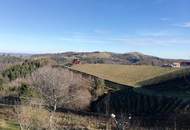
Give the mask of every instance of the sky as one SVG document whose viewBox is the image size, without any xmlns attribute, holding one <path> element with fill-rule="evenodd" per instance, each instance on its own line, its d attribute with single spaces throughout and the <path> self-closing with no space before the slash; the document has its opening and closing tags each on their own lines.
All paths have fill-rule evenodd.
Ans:
<svg viewBox="0 0 190 130">
<path fill-rule="evenodd" d="M 53 53 L 71 51 L 102 51 L 122 53 L 133 52 L 139 52 L 166 58 L 177 58 L 190 59 L 190 0 L 0 0 L 0 52 L 25 53 Z"/>
</svg>

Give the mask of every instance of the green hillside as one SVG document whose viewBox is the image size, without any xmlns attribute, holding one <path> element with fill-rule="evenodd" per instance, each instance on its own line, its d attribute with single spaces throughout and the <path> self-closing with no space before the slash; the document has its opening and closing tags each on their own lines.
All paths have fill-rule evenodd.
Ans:
<svg viewBox="0 0 190 130">
<path fill-rule="evenodd" d="M 123 65 L 105 64 L 82 64 L 80 65 L 76 65 L 72 67 L 72 69 L 91 74 L 104 79 L 111 80 L 111 81 L 127 85 L 134 86 L 141 86 L 140 82 L 141 83 L 144 81 L 160 76 L 173 72 L 173 73 L 179 69 L 169 68 L 165 68 L 152 66 L 144 65 Z"/>
<path fill-rule="evenodd" d="M 178 70 L 174 72 L 166 74 L 162 76 L 160 76 L 147 80 L 144 81 L 139 83 L 140 84 L 143 86 L 140 88 L 134 90 L 137 90 L 139 92 L 146 94 L 161 95 L 166 96 L 179 97 L 184 99 L 184 98 L 189 100 L 190 98 L 190 69 L 188 68 L 186 69 L 184 69 Z"/>
<path fill-rule="evenodd" d="M 99 64 L 83 64 L 81 65 L 76 65 L 71 68 L 73 69 L 90 74 L 95 75 L 95 76 L 115 82 L 131 86 L 134 86 L 134 91 L 146 95 L 158 95 L 183 98 L 190 100 L 190 68 L 183 69 L 167 68 L 158 67 L 141 65 L 121 65 Z"/>
</svg>

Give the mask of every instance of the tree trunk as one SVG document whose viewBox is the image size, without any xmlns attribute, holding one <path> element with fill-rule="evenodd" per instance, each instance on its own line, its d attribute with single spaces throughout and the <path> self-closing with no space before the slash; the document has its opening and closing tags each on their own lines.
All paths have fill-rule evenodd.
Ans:
<svg viewBox="0 0 190 130">
<path fill-rule="evenodd" d="M 49 122 L 49 126 L 50 130 L 53 130 L 53 112 L 51 112 Z"/>
<path fill-rule="evenodd" d="M 55 98 L 55 102 L 54 106 L 53 111 L 51 111 L 49 122 L 49 126 L 50 130 L 54 130 L 53 122 L 53 118 L 55 111 L 56 113 L 57 105 L 56 100 Z"/>
<path fill-rule="evenodd" d="M 22 123 L 19 123 L 20 129 L 20 130 L 24 130 L 24 129 L 21 124 Z"/>
</svg>

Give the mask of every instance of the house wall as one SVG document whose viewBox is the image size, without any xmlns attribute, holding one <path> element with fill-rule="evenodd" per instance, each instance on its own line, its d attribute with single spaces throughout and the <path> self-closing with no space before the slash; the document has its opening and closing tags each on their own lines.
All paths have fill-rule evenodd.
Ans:
<svg viewBox="0 0 190 130">
<path fill-rule="evenodd" d="M 179 63 L 173 63 L 174 68 L 180 68 L 181 66 L 181 64 Z"/>
</svg>

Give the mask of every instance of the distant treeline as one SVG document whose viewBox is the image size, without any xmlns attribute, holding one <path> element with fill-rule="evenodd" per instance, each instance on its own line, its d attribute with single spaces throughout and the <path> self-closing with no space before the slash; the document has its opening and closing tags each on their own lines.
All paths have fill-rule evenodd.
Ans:
<svg viewBox="0 0 190 130">
<path fill-rule="evenodd" d="M 6 64 L 10 64 L 11 63 L 12 64 L 18 62 L 22 62 L 23 60 L 23 59 L 18 57 L 12 56 L 1 55 L 0 58 L 0 63 Z"/>
<path fill-rule="evenodd" d="M 22 78 L 27 76 L 27 74 L 31 74 L 34 71 L 40 67 L 45 66 L 43 65 L 47 64 L 48 60 L 46 59 L 39 59 L 37 60 L 25 60 L 22 64 L 18 64 L 11 67 L 2 72 L 2 75 L 4 78 L 8 78 L 10 81 L 14 80 L 18 78 Z"/>
</svg>

